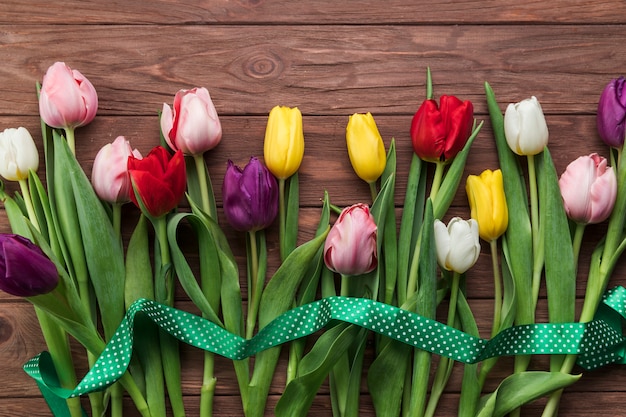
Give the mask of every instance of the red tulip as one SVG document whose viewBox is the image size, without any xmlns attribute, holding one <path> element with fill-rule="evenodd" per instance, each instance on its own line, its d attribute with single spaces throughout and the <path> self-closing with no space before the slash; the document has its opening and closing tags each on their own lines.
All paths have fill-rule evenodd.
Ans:
<svg viewBox="0 0 626 417">
<path fill-rule="evenodd" d="M 91 82 L 78 71 L 72 69 L 64 63 L 56 61 L 48 70 L 43 78 L 39 101 L 39 109 L 41 118 L 50 126 L 56 128 L 73 129 L 90 123 L 95 117 L 98 107 L 98 99 L 96 91 Z"/>
<path fill-rule="evenodd" d="M 146 213 L 155 218 L 161 217 L 176 207 L 186 190 L 186 171 L 183 151 L 177 151 L 171 158 L 167 150 L 159 145 L 151 150 L 149 154 L 141 160 L 131 155 L 128 160 L 128 168 L 134 190 L 130 192 L 130 199 L 139 207 L 145 209 Z M 136 194 L 141 200 L 141 205 L 137 200 Z"/>
<path fill-rule="evenodd" d="M 440 99 L 440 107 L 434 99 L 426 99 L 413 117 L 410 132 L 414 151 L 421 159 L 431 162 L 445 162 L 455 157 L 464 147 L 471 133 L 473 122 L 473 104 L 469 101 L 462 101 L 454 96 L 443 95 Z"/>
<path fill-rule="evenodd" d="M 330 231 L 325 241 L 324 256 L 325 263 L 328 268 L 343 275 L 360 275 L 373 271 L 377 266 L 377 227 L 367 205 L 359 203 L 344 209 Z"/>
</svg>

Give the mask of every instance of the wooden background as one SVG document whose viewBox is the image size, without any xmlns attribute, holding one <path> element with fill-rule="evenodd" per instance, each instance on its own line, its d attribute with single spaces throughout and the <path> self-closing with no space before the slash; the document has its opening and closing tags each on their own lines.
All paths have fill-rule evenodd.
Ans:
<svg viewBox="0 0 626 417">
<path fill-rule="evenodd" d="M 97 89 L 101 105 L 94 123 L 77 131 L 77 155 L 88 173 L 97 149 L 122 134 L 144 154 L 159 142 L 158 114 L 163 102 L 171 103 L 178 88 L 208 87 L 224 126 L 223 142 L 207 156 L 216 191 L 220 191 L 227 158 L 243 165 L 251 155 L 261 156 L 266 115 L 275 104 L 297 106 L 303 111 L 306 149 L 301 171 L 302 240 L 310 239 L 324 190 L 328 190 L 333 203 L 340 206 L 369 200 L 368 188 L 352 173 L 346 151 L 344 131 L 350 113 L 372 111 L 387 146 L 394 137 L 398 147 L 398 205 L 402 200 L 412 150 L 408 134 L 411 118 L 424 97 L 425 67 L 432 68 L 435 95 L 451 94 L 473 101 L 477 119 L 487 121 L 471 151 L 466 172 L 474 174 L 498 167 L 484 97 L 483 82 L 490 82 L 502 106 L 535 94 L 543 105 L 550 131 L 550 147 L 560 173 L 575 157 L 595 151 L 608 154 L 596 134 L 594 117 L 599 94 L 608 81 L 626 70 L 626 3 L 621 0 L 465 0 L 461 1 L 199 0 L 72 1 L 4 0 L 0 4 L 0 128 L 26 126 L 40 142 L 35 86 L 51 63 L 62 60 L 88 77 Z M 22 300 L 0 293 L 0 416 L 50 416 L 34 382 L 20 369 L 24 362 L 45 348 L 31 306 Z M 626 369 L 618 365 L 586 373 L 581 381 L 567 390 L 562 403 L 562 416 L 624 415 Z M 492 288 L 488 246 L 483 244 L 483 255 L 468 277 L 468 294 L 485 337 L 490 326 Z M 218 360 L 216 416 L 241 416 L 241 408 L 230 362 Z M 183 350 L 184 385 L 190 417 L 196 415 L 201 375 L 201 354 L 189 348 Z M 457 366 L 440 408 L 442 416 L 455 416 L 462 368 Z M 578 295 L 582 297 L 589 253 L 603 232 L 603 225 L 590 228 L 583 248 Z M 327 386 L 323 386 L 310 414 L 316 416 L 331 416 Z M 486 385 L 492 390 L 511 370 L 511 360 L 503 359 Z M 284 361 L 280 365 L 268 405 L 268 416 L 283 387 Z M 233 245 L 243 268 L 243 237 L 224 225 Z M 460 191 L 449 214 L 469 216 L 465 194 Z M 370 401 L 363 385 L 361 416 L 374 416 Z M 274 269 L 277 262 L 276 231 L 270 232 L 270 255 Z M 125 208 L 127 235 L 137 216 L 135 208 Z M 524 409 L 524 416 L 540 415 L 541 401 Z M 176 306 L 196 312 L 181 292 Z M 624 267 L 619 266 L 611 284 L 623 283 Z M 10 231 L 5 214 L 0 212 L 0 232 Z M 541 300 L 538 320 L 545 320 L 545 303 Z M 546 363 L 539 358 L 533 366 L 539 368 Z"/>
</svg>

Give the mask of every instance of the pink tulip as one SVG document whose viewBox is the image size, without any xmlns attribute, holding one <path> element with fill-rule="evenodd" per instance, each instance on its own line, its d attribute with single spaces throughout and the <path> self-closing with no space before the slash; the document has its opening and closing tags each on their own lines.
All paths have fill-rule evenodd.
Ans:
<svg viewBox="0 0 626 417">
<path fill-rule="evenodd" d="M 608 218 L 613 209 L 617 192 L 617 182 L 614 170 L 607 165 L 607 160 L 594 153 L 588 156 L 581 156 L 569 164 L 559 180 L 559 184 L 567 216 L 573 221 L 583 224 L 592 224 L 601 222 Z"/>
<path fill-rule="evenodd" d="M 130 198 L 131 183 L 128 171 L 128 159 L 131 155 L 141 160 L 141 155 L 138 151 L 131 148 L 130 143 L 122 136 L 118 136 L 113 143 L 104 145 L 97 154 L 94 161 L 91 178 L 92 184 L 99 198 L 106 202 L 119 204 L 129 202 Z"/>
<path fill-rule="evenodd" d="M 92 84 L 78 70 L 73 70 L 63 62 L 57 62 L 49 67 L 43 79 L 39 102 L 40 115 L 46 124 L 54 128 L 73 129 L 90 123 L 95 117 L 98 106 L 98 99 L 96 91 Z"/>
<path fill-rule="evenodd" d="M 343 275 L 359 275 L 367 273 L 377 268 L 377 227 L 367 205 L 359 203 L 344 209 L 329 232 L 325 242 L 324 253 L 324 260 L 328 268 Z"/>
<path fill-rule="evenodd" d="M 176 93 L 173 105 L 173 109 L 168 105 L 164 103 L 160 121 L 162 133 L 169 146 L 175 151 L 180 150 L 186 155 L 200 155 L 218 145 L 222 136 L 222 128 L 217 113 L 207 89 L 203 88 L 196 88 L 189 90 L 181 90 Z"/>
</svg>

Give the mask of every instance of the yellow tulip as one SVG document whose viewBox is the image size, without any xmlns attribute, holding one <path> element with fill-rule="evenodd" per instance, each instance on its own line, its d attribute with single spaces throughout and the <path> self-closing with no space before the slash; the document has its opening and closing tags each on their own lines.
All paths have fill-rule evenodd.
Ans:
<svg viewBox="0 0 626 417">
<path fill-rule="evenodd" d="M 346 130 L 346 139 L 349 156 L 353 169 L 360 178 L 368 183 L 373 183 L 380 177 L 384 170 L 386 165 L 386 154 L 384 144 L 373 117 L 371 113 L 365 114 L 354 114 L 350 116 Z"/>
<path fill-rule="evenodd" d="M 266 129 L 264 145 L 264 160 L 266 165 L 272 174 L 279 179 L 286 179 L 296 173 L 299 168 L 303 158 L 304 150 L 304 138 L 302 124 L 302 116 L 300 111 L 297 107 L 291 108 L 283 106 L 275 106 L 270 112 Z"/>
<path fill-rule="evenodd" d="M 466 191 L 471 211 L 471 217 L 478 222 L 480 237 L 486 241 L 490 242 L 498 238 L 504 233 L 508 226 L 508 211 L 503 184 L 502 172 L 499 169 L 494 171 L 486 170 L 479 176 L 469 175 L 466 182 Z"/>
</svg>

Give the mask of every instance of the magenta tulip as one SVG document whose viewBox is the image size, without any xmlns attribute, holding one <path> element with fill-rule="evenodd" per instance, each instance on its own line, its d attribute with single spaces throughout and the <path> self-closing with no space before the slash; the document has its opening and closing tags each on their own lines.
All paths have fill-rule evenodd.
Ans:
<svg viewBox="0 0 626 417">
<path fill-rule="evenodd" d="M 78 71 L 72 69 L 64 63 L 57 62 L 48 68 L 42 83 L 39 101 L 39 107 L 40 115 L 46 124 L 54 128 L 73 129 L 90 123 L 95 117 L 98 107 L 98 99 L 96 91 L 91 82 Z"/>
<path fill-rule="evenodd" d="M 617 191 L 617 182 L 614 170 L 607 165 L 607 160 L 594 153 L 588 156 L 581 156 L 569 164 L 559 180 L 559 185 L 567 215 L 571 220 L 581 224 L 592 224 L 602 222 L 608 218 L 612 211 L 615 203 Z"/>
<path fill-rule="evenodd" d="M 278 184 L 276 179 L 264 164 L 253 156 L 243 170 L 229 160 L 222 189 L 224 214 L 228 222 L 235 230 L 248 232 L 261 230 L 267 228 L 276 218 L 278 211 Z"/>
<path fill-rule="evenodd" d="M 174 150 L 180 150 L 186 155 L 200 155 L 218 145 L 222 136 L 222 130 L 219 118 L 208 91 L 206 88 L 195 88 L 190 90 L 181 90 L 176 93 L 172 109 L 169 105 L 164 104 L 160 120 L 162 133 L 169 146 Z"/>
<path fill-rule="evenodd" d="M 360 275 L 370 272 L 376 268 L 378 263 L 377 250 L 377 227 L 367 205 L 359 203 L 344 209 L 330 231 L 325 241 L 324 254 L 324 260 L 327 267 L 333 271 L 346 276 Z"/>
<path fill-rule="evenodd" d="M 625 77 L 620 77 L 610 81 L 604 89 L 599 100 L 597 112 L 597 129 L 601 138 L 608 146 L 615 147 L 623 147 L 626 132 L 625 128 L 626 118 L 626 92 L 624 89 Z"/>
<path fill-rule="evenodd" d="M 58 272 L 54 264 L 42 251 L 39 247 L 26 238 L 15 234 L 0 234 L 0 290 L 19 297 L 31 297 L 48 293 L 55 289 L 59 280 Z"/>
<path fill-rule="evenodd" d="M 130 191 L 132 187 L 128 170 L 128 159 L 131 155 L 139 159 L 143 158 L 137 149 L 133 150 L 128 141 L 122 136 L 118 136 L 113 143 L 107 144 L 100 149 L 95 158 L 92 170 L 91 182 L 99 198 L 112 204 L 118 204 L 125 203 L 130 201 Z"/>
</svg>

